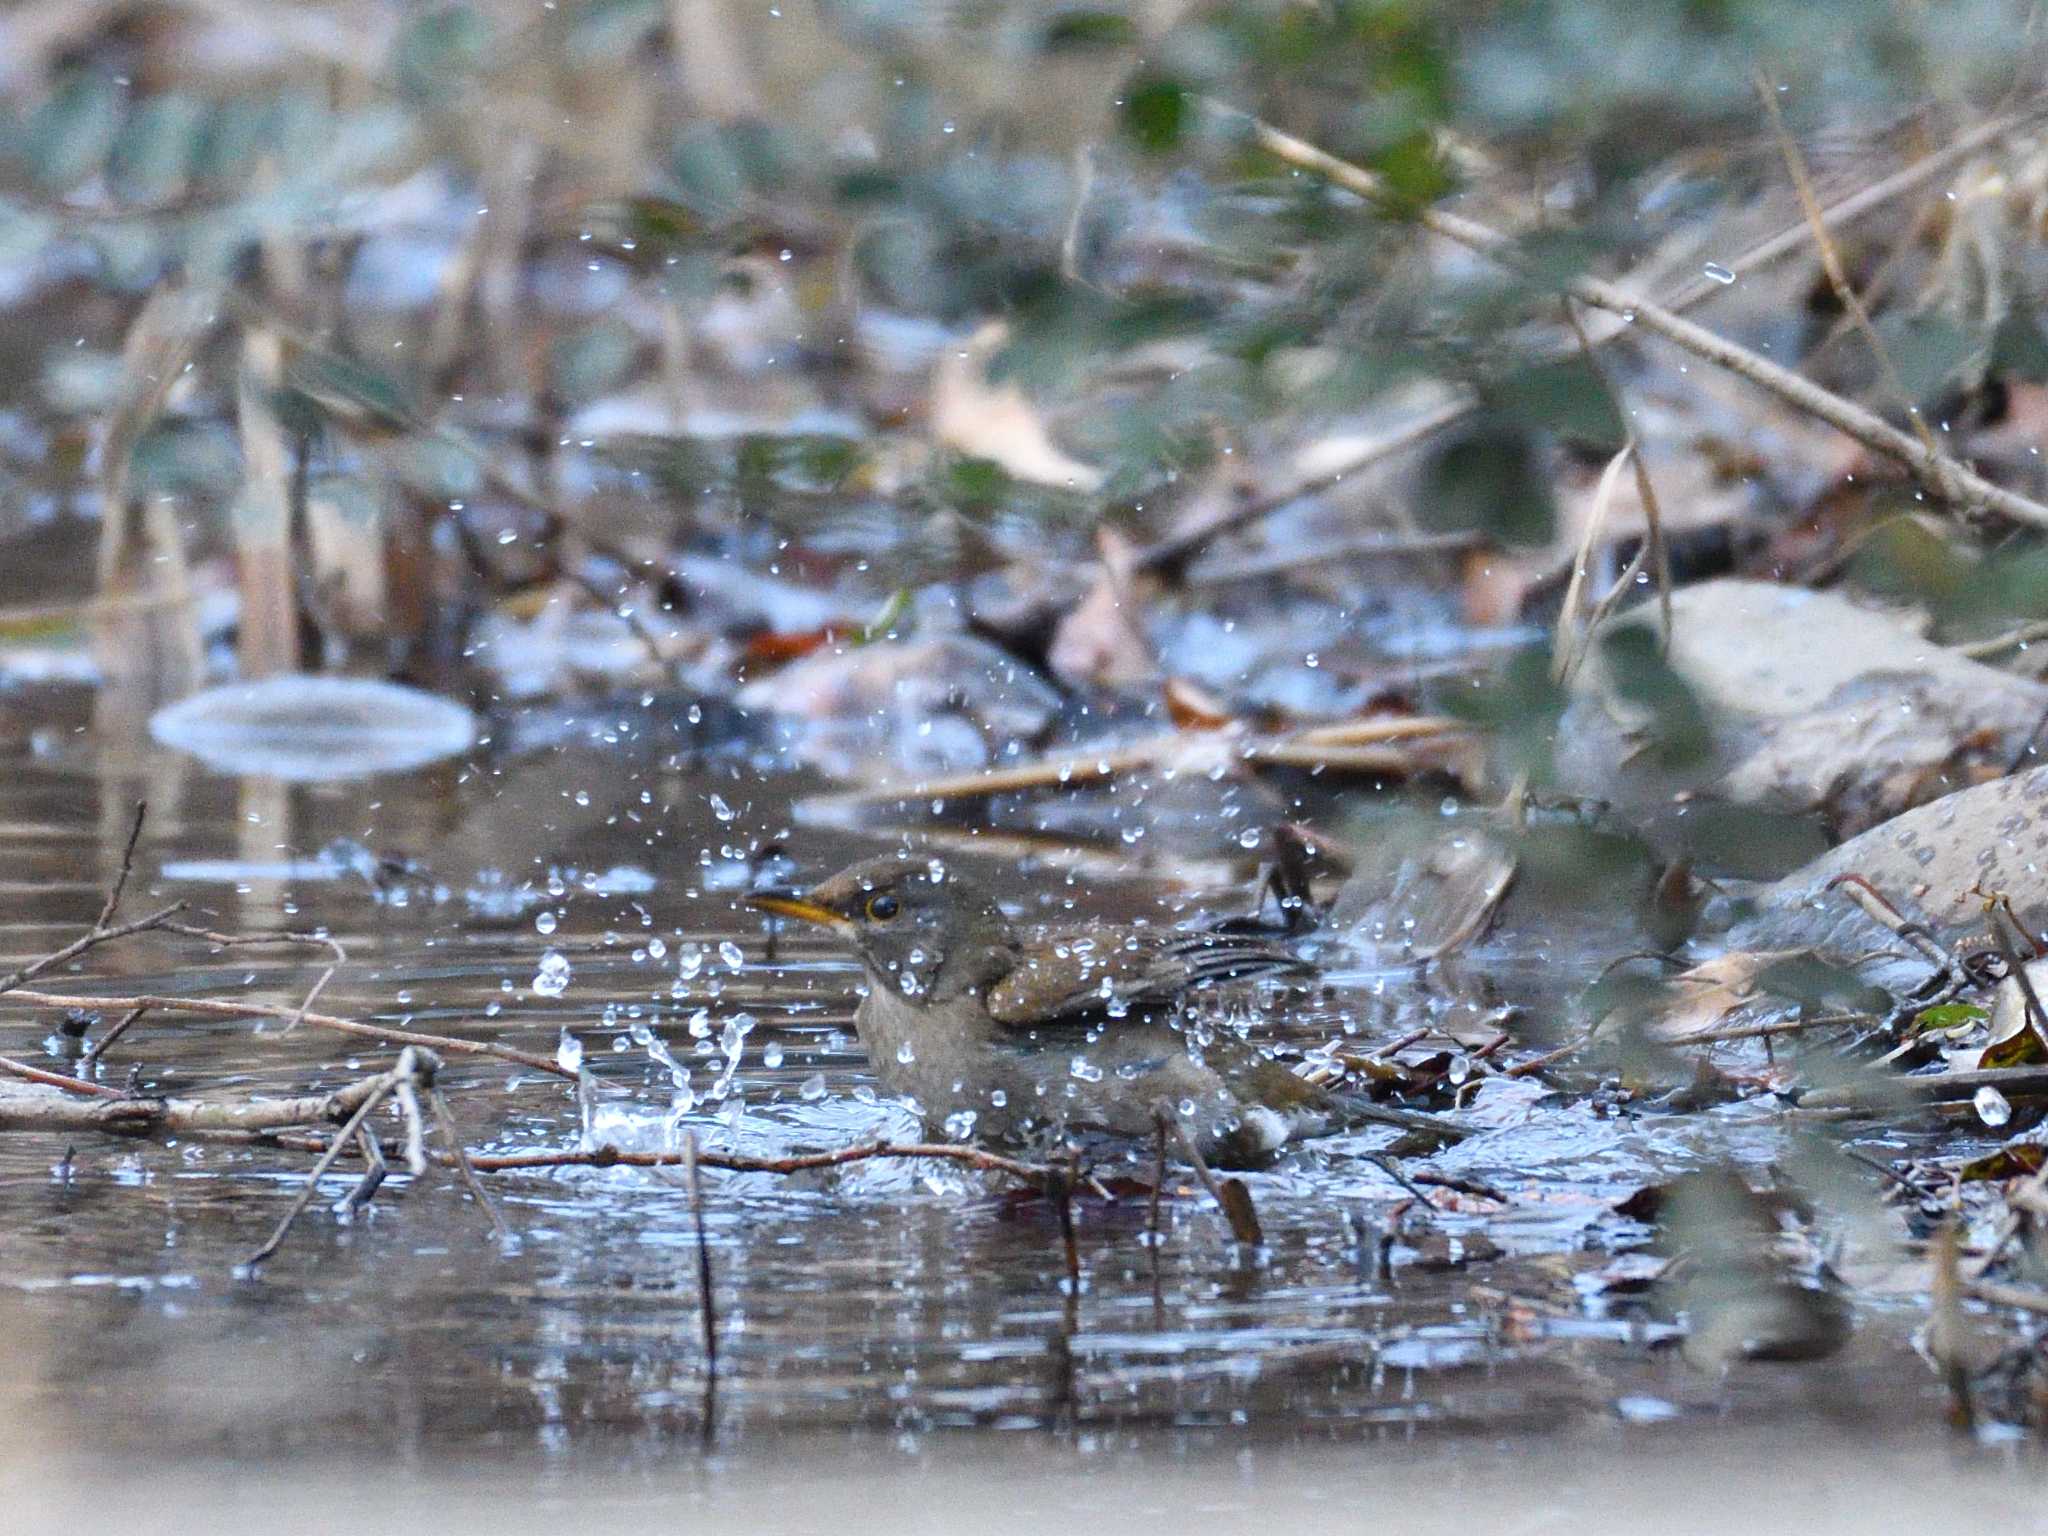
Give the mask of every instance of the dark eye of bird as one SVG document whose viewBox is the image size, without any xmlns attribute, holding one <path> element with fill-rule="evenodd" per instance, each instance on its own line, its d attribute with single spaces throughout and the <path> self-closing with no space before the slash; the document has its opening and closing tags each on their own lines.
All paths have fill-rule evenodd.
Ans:
<svg viewBox="0 0 2048 1536">
<path fill-rule="evenodd" d="M 879 921 L 885 921 L 894 917 L 900 908 L 897 898 L 885 893 L 872 896 L 866 905 L 866 913 L 869 918 Z"/>
</svg>

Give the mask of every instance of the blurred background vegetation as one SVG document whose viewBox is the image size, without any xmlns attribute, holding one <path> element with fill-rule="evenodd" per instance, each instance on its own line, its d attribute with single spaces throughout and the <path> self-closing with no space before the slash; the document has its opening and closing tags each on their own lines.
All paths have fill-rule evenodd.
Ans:
<svg viewBox="0 0 2048 1536">
<path fill-rule="evenodd" d="M 1451 553 L 1427 573 L 1456 623 L 1497 626 L 1539 611 L 1600 465 L 1631 435 L 1660 474 L 1681 557 L 1799 577 L 1824 560 L 1983 634 L 2047 611 L 2033 540 L 1897 517 L 1924 509 L 1903 476 L 1847 458 L 1829 435 L 1676 354 L 1612 347 L 1603 372 L 1563 324 L 1557 285 L 1580 271 L 1621 277 L 1647 295 L 1712 301 L 1706 322 L 1895 418 L 1921 407 L 1956 451 L 2035 484 L 2039 458 L 1996 434 L 2034 421 L 2048 346 L 2035 322 L 2048 161 L 2035 126 L 2042 18 L 2021 0 L 1788 5 L 1751 0 L 1053 4 L 771 0 L 305 0 L 26 0 L 0 15 L 0 299 L 12 344 L 0 365 L 0 530 L 18 537 L 12 628 L 90 620 L 101 668 L 153 705 L 213 675 L 325 667 L 431 679 L 473 652 L 480 618 L 540 590 L 682 614 L 693 598 L 678 562 L 692 554 L 831 589 L 864 613 L 897 589 L 1095 554 L 1105 527 L 1169 579 L 1209 540 L 1171 541 L 1238 505 L 1250 554 L 1287 559 L 1337 533 L 1441 536 Z M 1874 314 L 1890 363 L 1855 336 L 1808 240 L 1749 270 L 1741 253 L 1801 224 L 1794 156 L 1827 204 L 1999 122 L 1980 152 L 1840 231 L 1842 262 Z M 1376 206 L 1256 147 L 1248 113 L 1384 178 Z M 1485 261 L 1425 233 L 1413 212 L 1450 206 L 1510 235 L 1518 261 Z M 1523 560 L 1506 591 L 1471 550 Z"/>
</svg>

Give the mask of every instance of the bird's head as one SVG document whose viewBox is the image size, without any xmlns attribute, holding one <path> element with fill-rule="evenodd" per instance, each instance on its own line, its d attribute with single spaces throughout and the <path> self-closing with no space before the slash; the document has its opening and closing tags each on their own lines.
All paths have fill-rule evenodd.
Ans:
<svg viewBox="0 0 2048 1536">
<path fill-rule="evenodd" d="M 762 893 L 748 899 L 757 909 L 827 927 L 855 948 L 874 984 L 885 986 L 914 1002 L 939 1002 L 988 985 L 1004 976 L 1015 962 L 1016 936 L 997 902 L 977 886 L 953 873 L 940 859 L 896 855 L 863 860 L 800 894 Z"/>
</svg>

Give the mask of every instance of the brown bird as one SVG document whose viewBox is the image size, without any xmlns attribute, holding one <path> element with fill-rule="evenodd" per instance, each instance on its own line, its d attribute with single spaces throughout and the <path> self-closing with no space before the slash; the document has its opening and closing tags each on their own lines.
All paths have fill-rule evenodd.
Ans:
<svg viewBox="0 0 2048 1536">
<path fill-rule="evenodd" d="M 1017 927 L 988 894 L 935 859 L 898 856 L 860 862 L 803 894 L 759 894 L 748 899 L 761 910 L 826 926 L 850 944 L 862 962 L 868 986 L 854 1022 L 883 1090 L 913 1100 L 928 1124 L 965 1140 L 1028 1146 L 1071 1135 L 1151 1136 L 1160 1110 L 1173 1117 L 1207 1159 L 1235 1167 L 1266 1162 L 1287 1142 L 1363 1122 L 1388 1123 L 1450 1142 L 1466 1132 L 1440 1117 L 1383 1107 L 1311 1083 L 1260 1051 L 1235 1029 L 1190 1015 L 1184 1005 L 1206 991 L 1254 977 L 1301 976 L 1314 969 L 1290 950 L 1256 936 L 1092 921 L 1035 929 Z"/>
</svg>

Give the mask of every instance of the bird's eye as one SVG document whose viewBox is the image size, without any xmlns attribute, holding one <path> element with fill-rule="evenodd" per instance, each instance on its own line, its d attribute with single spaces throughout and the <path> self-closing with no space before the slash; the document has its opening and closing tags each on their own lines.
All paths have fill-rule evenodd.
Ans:
<svg viewBox="0 0 2048 1536">
<path fill-rule="evenodd" d="M 865 908 L 866 914 L 871 920 L 886 921 L 894 917 L 899 909 L 899 902 L 894 896 L 884 893 L 872 896 L 868 901 Z"/>
</svg>

